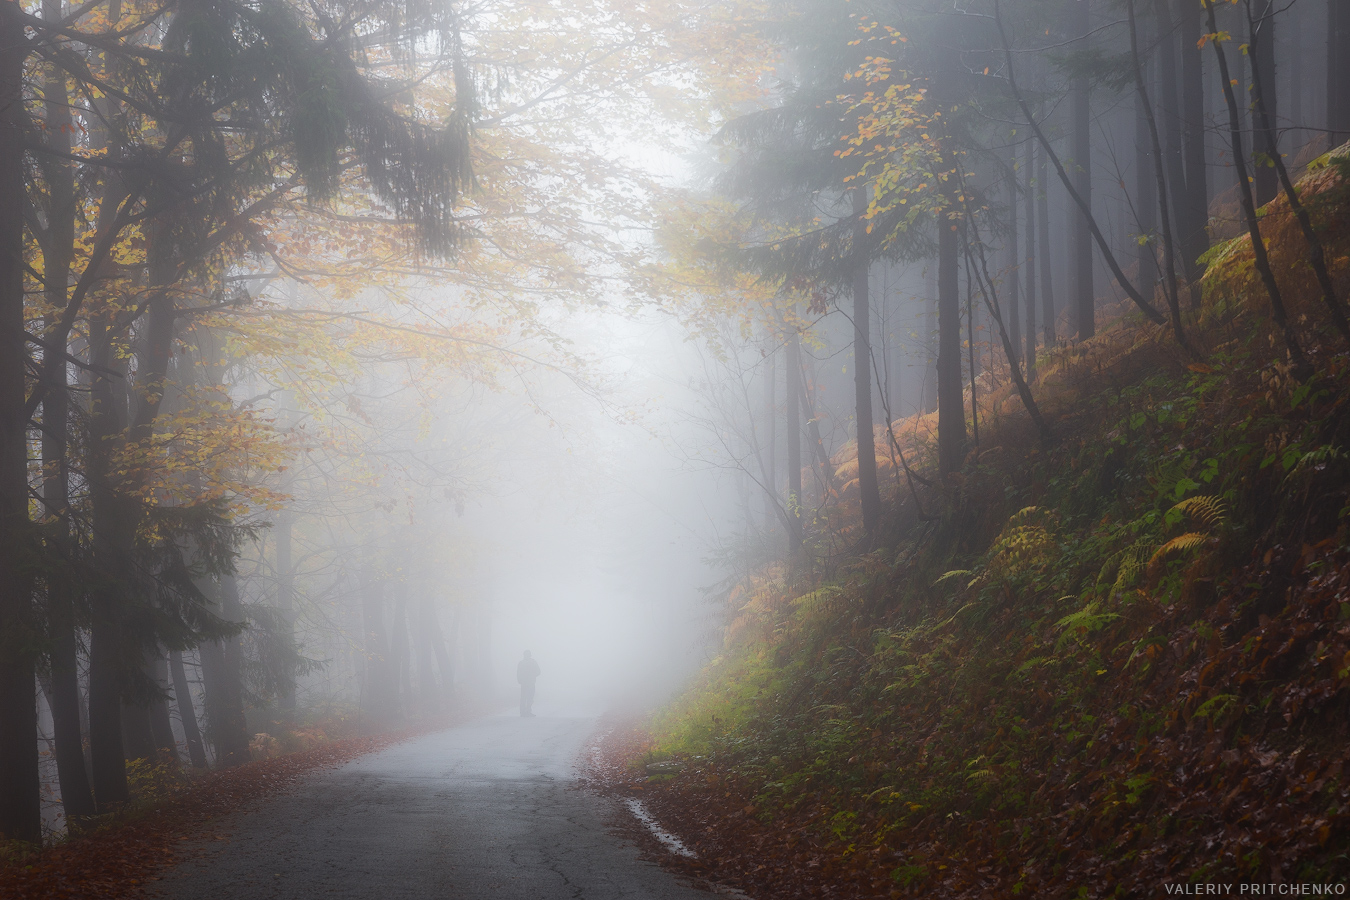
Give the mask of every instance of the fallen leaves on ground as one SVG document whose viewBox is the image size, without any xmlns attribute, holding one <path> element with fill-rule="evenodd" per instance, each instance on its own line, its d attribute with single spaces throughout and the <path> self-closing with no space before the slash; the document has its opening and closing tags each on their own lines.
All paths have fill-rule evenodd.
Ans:
<svg viewBox="0 0 1350 900">
<path fill-rule="evenodd" d="M 152 807 L 120 821 L 115 821 L 35 854 L 22 864 L 0 868 L 0 896 L 8 900 L 124 900 L 140 896 L 160 870 L 177 862 L 182 852 L 182 843 L 191 840 L 228 840 L 229 836 L 214 830 L 223 816 L 289 790 L 313 771 L 337 767 L 357 757 L 448 725 L 448 720 L 399 731 L 340 740 L 279 757 L 261 760 L 191 778 L 186 787 Z"/>
</svg>

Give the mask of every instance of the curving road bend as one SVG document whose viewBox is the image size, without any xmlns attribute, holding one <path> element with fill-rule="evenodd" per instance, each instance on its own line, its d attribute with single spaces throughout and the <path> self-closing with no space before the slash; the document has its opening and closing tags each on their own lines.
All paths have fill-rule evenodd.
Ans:
<svg viewBox="0 0 1350 900">
<path fill-rule="evenodd" d="M 639 856 L 638 850 L 609 827 L 617 809 L 612 803 L 578 787 L 579 757 L 596 724 L 594 717 L 540 717 L 529 719 L 503 715 L 480 720 L 391 747 L 308 779 L 301 788 L 219 824 L 228 841 L 199 841 L 154 888 L 154 894 L 167 900 L 304 900 L 310 898 L 489 900 L 707 900 L 711 896 Z"/>
</svg>

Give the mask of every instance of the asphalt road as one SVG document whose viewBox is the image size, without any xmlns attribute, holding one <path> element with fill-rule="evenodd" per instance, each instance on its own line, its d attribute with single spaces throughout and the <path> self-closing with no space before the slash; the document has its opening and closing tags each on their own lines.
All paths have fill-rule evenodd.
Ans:
<svg viewBox="0 0 1350 900">
<path fill-rule="evenodd" d="M 300 789 L 222 821 L 216 830 L 229 838 L 190 845 L 182 863 L 168 871 L 153 893 L 172 900 L 230 900 L 327 898 L 473 900 L 619 900 L 707 900 L 710 896 L 646 860 L 610 825 L 620 813 L 614 804 L 577 786 L 579 756 L 596 723 L 590 718 L 497 716 L 403 743 L 309 778 Z"/>
</svg>

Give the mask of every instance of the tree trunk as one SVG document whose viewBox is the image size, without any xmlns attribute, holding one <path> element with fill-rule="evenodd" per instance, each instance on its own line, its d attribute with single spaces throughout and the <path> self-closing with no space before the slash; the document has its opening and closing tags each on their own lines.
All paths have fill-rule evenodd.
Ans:
<svg viewBox="0 0 1350 900">
<path fill-rule="evenodd" d="M 776 397 L 778 356 L 776 352 L 771 352 L 769 356 L 769 368 L 766 386 L 767 392 L 765 412 L 768 432 L 767 449 L 767 471 L 763 474 L 765 479 L 764 510 L 766 533 L 772 534 L 778 517 L 777 502 L 778 491 L 777 472 L 777 404 Z"/>
<path fill-rule="evenodd" d="M 803 367 L 803 376 L 800 380 L 801 388 L 800 400 L 807 422 L 810 440 L 812 444 L 817 463 L 821 470 L 822 490 L 827 493 L 833 491 L 835 487 L 834 471 L 829 454 L 824 445 L 819 426 L 819 422 L 811 392 L 811 387 L 815 382 L 814 370 L 809 363 Z"/>
<path fill-rule="evenodd" d="M 852 283 L 855 369 L 854 375 L 857 455 L 861 510 L 864 529 L 870 534 L 880 522 L 881 504 L 877 474 L 872 403 L 872 373 L 870 335 L 869 261 L 859 249 L 855 264 Z M 853 212 L 856 218 L 854 246 L 861 248 L 866 227 L 861 218 L 867 207 L 865 188 L 855 188 L 852 193 Z"/>
<path fill-rule="evenodd" d="M 69 616 L 69 596 L 50 604 L 54 610 L 59 605 L 62 618 L 58 623 L 53 615 L 53 633 L 51 654 L 52 690 L 51 705 L 54 727 L 55 751 L 63 805 L 68 821 L 73 822 L 94 814 L 95 810 L 83 748 L 81 701 L 78 680 L 77 647 L 73 621 Z M 60 593 L 65 594 L 67 589 L 62 587 Z"/>
<path fill-rule="evenodd" d="M 201 769 L 207 767 L 207 761 L 190 688 L 186 676 L 182 655 L 179 651 L 175 650 L 170 653 L 169 664 L 172 680 L 175 700 L 184 734 L 190 762 L 194 768 Z"/>
<path fill-rule="evenodd" d="M 1008 282 L 1008 315 L 1010 336 L 1013 353 L 1008 362 L 1011 367 L 1020 367 L 1022 349 L 1020 284 L 1022 259 L 1019 246 L 1018 207 L 1016 167 L 1017 154 L 1015 144 L 1010 153 L 1010 161 L 1007 182 L 1009 199 L 1008 212 L 1007 252 L 1010 275 Z"/>
<path fill-rule="evenodd" d="M 124 567 L 132 555 L 130 518 L 123 511 L 124 500 L 114 489 L 110 455 L 113 438 L 121 432 L 124 419 L 123 404 L 117 394 L 123 383 L 126 363 L 114 353 L 106 317 L 96 316 L 90 322 L 91 391 L 90 396 L 90 437 L 87 466 L 92 522 L 93 563 L 102 576 L 90 593 L 89 705 L 91 761 L 95 802 L 100 812 L 107 812 L 128 800 L 122 720 L 124 637 L 122 633 L 123 594 L 128 577 Z"/>
<path fill-rule="evenodd" d="M 1306 63 L 1302 45 L 1302 26 L 1303 10 L 1295 7 L 1292 11 L 1286 42 L 1290 48 L 1289 109 L 1289 119 L 1293 126 L 1289 131 L 1292 144 L 1291 153 L 1295 155 L 1302 149 L 1306 139 L 1305 122 L 1304 90 Z"/>
<path fill-rule="evenodd" d="M 958 470 L 964 459 L 966 440 L 962 383 L 960 303 L 958 275 L 958 236 L 954 223 L 941 214 L 938 220 L 938 310 L 939 350 L 937 364 L 938 400 L 938 457 L 940 473 L 945 476 Z"/>
<path fill-rule="evenodd" d="M 292 530 L 294 515 L 288 510 L 284 510 L 278 514 L 274 531 L 276 542 L 276 600 L 277 612 L 285 630 L 284 639 L 289 647 L 294 641 L 294 572 L 292 554 Z M 279 687 L 278 705 L 282 710 L 293 711 L 296 707 L 296 687 L 293 673 L 287 670 L 281 680 Z"/>
<path fill-rule="evenodd" d="M 0 265 L 0 833 L 11 839 L 37 841 L 41 838 L 38 760 L 36 745 L 35 636 L 28 557 L 32 549 L 28 508 L 28 462 L 25 372 L 27 357 L 24 315 L 24 210 L 26 206 L 23 143 L 26 132 L 22 77 L 28 42 L 17 4 L 5 3 L 0 10 Z"/>
<path fill-rule="evenodd" d="M 979 424 L 979 396 L 978 392 L 979 358 L 976 352 L 975 330 L 975 315 L 976 307 L 974 302 L 975 282 L 967 240 L 961 242 L 967 245 L 967 250 L 962 255 L 965 273 L 965 301 L 968 371 L 967 373 L 971 396 L 971 434 L 973 445 L 977 451 L 980 445 Z M 961 236 L 965 237 L 964 227 Z"/>
<path fill-rule="evenodd" d="M 1175 260 L 1175 243 L 1170 223 L 1172 218 L 1169 203 L 1167 186 L 1161 172 L 1155 169 L 1155 195 L 1159 206 L 1162 236 L 1164 288 L 1176 340 L 1183 349 L 1189 350 L 1181 318 Z M 1148 94 L 1143 65 L 1139 52 L 1134 0 L 1126 0 L 1129 28 L 1131 59 L 1138 102 L 1143 112 L 1152 150 L 1155 155 L 1162 155 L 1162 145 L 1156 121 Z"/>
<path fill-rule="evenodd" d="M 207 736 L 215 746 L 216 765 L 224 768 L 250 761 L 249 736 L 243 708 L 242 655 L 239 638 L 232 636 L 220 640 L 204 643 L 199 649 L 204 687 Z M 213 599 L 219 616 L 227 621 L 244 622 L 244 617 L 234 576 L 223 576 L 219 581 L 201 582 L 198 586 Z"/>
<path fill-rule="evenodd" d="M 167 698 L 164 692 L 169 687 L 169 675 L 167 658 L 162 650 L 157 650 L 148 665 L 148 672 L 161 692 L 148 705 L 149 716 L 154 747 L 161 758 L 178 760 L 177 746 L 171 724 Z"/>
<path fill-rule="evenodd" d="M 122 743 L 126 760 L 154 760 L 156 756 L 156 748 L 151 726 L 149 708 L 144 705 L 132 704 L 122 699 L 119 718 L 122 730 Z"/>
<path fill-rule="evenodd" d="M 1091 132 L 1090 84 L 1086 75 L 1073 78 L 1070 127 L 1074 187 L 1087 210 L 1074 209 L 1072 213 L 1072 300 L 1077 340 L 1092 338 L 1095 333 L 1095 293 L 1093 277 L 1092 243 L 1089 220 L 1092 208 L 1091 175 Z M 1073 0 L 1070 4 L 1071 33 L 1082 34 L 1086 40 L 1090 27 L 1089 0 Z"/>
<path fill-rule="evenodd" d="M 1190 308 L 1198 308 L 1201 300 L 1199 281 L 1203 271 L 1199 260 L 1209 247 L 1209 194 L 1205 145 L 1206 131 L 1204 75 L 1199 41 L 1202 35 L 1200 6 L 1192 0 L 1179 0 L 1178 24 L 1180 36 L 1182 111 L 1182 131 L 1185 189 L 1174 217 L 1178 227 L 1177 242 L 1183 273 L 1188 282 Z"/>
<path fill-rule="evenodd" d="M 801 516 L 802 497 L 800 408 L 801 384 L 801 366 L 799 336 L 795 329 L 790 329 L 786 337 L 785 434 L 787 446 L 788 492 L 788 517 L 789 521 L 788 548 L 789 559 L 795 559 L 801 549 L 803 540 Z"/>
<path fill-rule="evenodd" d="M 1025 277 L 1026 281 L 1025 357 L 1027 378 L 1031 380 L 1035 378 L 1036 349 L 1037 342 L 1036 331 L 1036 247 L 1035 163 L 1036 155 L 1034 141 L 1028 141 L 1024 178 L 1024 210 L 1026 229 Z"/>
<path fill-rule="evenodd" d="M 47 385 L 42 404 L 43 503 L 51 520 L 47 533 L 50 547 L 45 571 L 47 610 L 50 635 L 51 707 L 56 758 L 63 805 L 69 823 L 75 824 L 96 812 L 84 758 L 77 656 L 75 607 L 78 591 L 71 574 L 76 554 L 71 534 L 69 500 L 70 462 L 68 457 L 69 401 L 65 334 L 61 332 L 58 314 L 46 321 L 42 376 L 53 381 Z M 50 188 L 49 233 L 43 255 L 46 300 L 53 311 L 66 308 L 74 239 L 75 187 L 71 165 L 54 157 L 44 162 L 44 175 Z M 47 140 L 58 153 L 70 153 L 72 121 L 64 77 L 51 77 L 44 84 Z M 44 0 L 44 18 L 60 19 L 60 3 Z"/>
<path fill-rule="evenodd" d="M 1040 279 L 1042 308 L 1041 312 L 1043 340 L 1048 349 L 1056 344 L 1056 312 L 1053 293 L 1052 266 L 1048 193 L 1049 187 L 1047 155 L 1043 150 L 1039 158 L 1039 166 L 1037 199 L 1040 252 Z"/>
<path fill-rule="evenodd" d="M 1241 133 L 1240 113 L 1222 41 L 1212 41 L 1221 76 L 1222 85 L 1229 116 L 1229 134 L 1238 180 L 1242 210 L 1253 250 L 1254 262 L 1266 290 L 1271 306 L 1272 317 L 1280 331 L 1290 358 L 1291 370 L 1299 382 L 1306 382 L 1313 374 L 1285 310 L 1282 297 L 1269 262 L 1264 241 L 1260 231 L 1252 189 L 1247 177 Z M 1217 0 L 1203 0 L 1211 33 L 1218 33 L 1213 4 Z"/>
<path fill-rule="evenodd" d="M 126 760 L 143 759 L 159 762 L 166 752 L 176 757 L 176 742 L 173 736 L 166 699 L 162 695 L 146 699 L 128 700 L 124 697 L 121 707 L 121 714 L 124 751 Z M 167 680 L 167 665 L 161 654 L 158 659 L 148 658 L 143 661 L 141 673 L 145 679 L 162 688 Z"/>
<path fill-rule="evenodd" d="M 1160 324 L 1167 320 L 1137 289 L 1122 269 L 1106 237 L 1099 228 L 1091 208 L 1091 197 L 1081 191 L 1053 148 L 1016 81 L 1013 53 L 1001 15 L 999 0 L 994 0 L 994 22 L 999 34 L 1007 75 L 1007 85 L 1025 120 L 1035 135 L 1042 150 L 1054 165 L 1058 177 L 1073 201 L 1078 223 L 1085 227 L 1101 253 L 1105 264 L 1129 298 L 1150 321 Z M 1086 269 L 1079 267 L 1079 274 L 1085 274 L 1087 285 L 1091 285 L 1091 255 L 1089 246 Z M 1081 134 L 1083 147 L 1078 148 L 1086 152 L 1087 133 L 1085 128 Z M 1086 324 L 1080 318 L 1078 325 L 1080 333 Z M 1080 174 L 1086 174 L 1086 167 L 1080 167 Z M 985 264 L 982 255 L 981 268 Z M 1086 9 L 1081 14 L 1086 17 Z"/>
<path fill-rule="evenodd" d="M 1327 0 L 1327 84 L 1326 127 L 1329 138 L 1329 147 L 1333 148 L 1350 139 L 1350 0 Z"/>
<path fill-rule="evenodd" d="M 1272 159 L 1278 154 L 1278 136 L 1274 125 L 1278 121 L 1275 61 L 1275 46 L 1276 32 L 1274 12 L 1271 3 L 1257 1 L 1256 13 L 1249 22 L 1249 46 L 1252 50 L 1252 82 L 1261 84 L 1265 89 L 1258 94 L 1253 90 L 1252 103 L 1265 106 L 1263 110 L 1254 108 L 1253 123 L 1254 156 L 1253 160 L 1254 198 L 1257 206 L 1263 206 L 1276 197 L 1278 189 L 1278 180 Z M 1264 120 L 1271 127 L 1261 127 Z"/>
<path fill-rule="evenodd" d="M 1147 118 L 1142 99 L 1136 93 L 1135 104 L 1134 141 L 1135 181 L 1134 201 L 1139 239 L 1137 259 L 1140 289 L 1147 295 L 1153 295 L 1152 285 L 1157 283 L 1157 270 L 1153 240 L 1157 227 L 1157 212 L 1155 162 Z M 1149 78 L 1156 90 L 1161 110 L 1163 130 L 1169 142 L 1175 137 L 1168 133 L 1168 112 L 1165 105 L 1165 96 L 1175 96 L 1174 86 L 1163 87 L 1164 81 L 1156 78 Z M 1154 0 L 1154 9 L 1166 11 L 1165 3 Z M 1145 72 L 1151 75 L 1156 66 L 1145 66 Z"/>
<path fill-rule="evenodd" d="M 1182 100 L 1179 94 L 1187 88 L 1181 84 L 1178 69 L 1179 25 L 1168 5 L 1168 0 L 1151 0 L 1156 35 L 1158 127 L 1161 132 L 1162 158 L 1159 162 L 1169 191 L 1169 205 L 1180 232 L 1185 217 L 1187 182 L 1185 166 L 1185 139 L 1182 134 L 1190 125 L 1183 125 Z M 1137 113 L 1144 149 L 1152 159 L 1151 143 L 1141 104 L 1136 95 Z M 1147 190 L 1141 190 L 1140 197 L 1156 197 L 1156 174 L 1150 170 Z M 1156 283 L 1141 270 L 1141 283 Z M 1152 258 L 1157 246 L 1143 248 Z M 1138 178 L 1142 186 L 1143 173 Z"/>
<path fill-rule="evenodd" d="M 925 363 L 922 398 L 919 413 L 926 415 L 936 411 L 938 407 L 938 313 L 937 260 L 934 264 L 928 267 L 926 275 L 926 294 L 922 316 L 923 349 L 925 356 Z"/>
<path fill-rule="evenodd" d="M 1313 228 L 1311 219 L 1290 177 L 1282 157 L 1277 154 L 1270 159 L 1289 206 L 1294 213 L 1309 249 L 1309 262 L 1321 289 L 1322 297 L 1335 325 L 1344 338 L 1350 341 L 1350 324 L 1344 307 L 1337 295 L 1326 261 L 1324 246 L 1320 237 Z M 1274 132 L 1273 122 L 1264 103 L 1264 98 L 1267 92 L 1259 68 L 1254 71 L 1253 90 L 1259 127 L 1264 131 Z"/>
</svg>

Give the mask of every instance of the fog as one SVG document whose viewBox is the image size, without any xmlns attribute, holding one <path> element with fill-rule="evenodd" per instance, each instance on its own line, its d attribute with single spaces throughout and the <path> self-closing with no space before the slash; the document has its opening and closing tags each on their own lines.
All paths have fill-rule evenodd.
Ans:
<svg viewBox="0 0 1350 900">
<path fill-rule="evenodd" d="M 303 403 L 289 385 L 246 380 L 235 392 L 285 396 L 294 407 L 274 413 L 313 444 L 297 471 L 285 474 L 289 531 L 295 536 L 294 629 L 298 653 L 318 665 L 297 677 L 296 702 L 304 706 L 369 706 L 371 650 L 369 596 L 372 591 L 391 654 L 398 654 L 396 632 L 413 622 L 403 685 L 418 693 L 416 623 L 399 604 L 430 603 L 450 651 L 451 672 L 435 677 L 465 700 L 498 705 L 514 701 L 516 663 L 530 649 L 542 668 L 537 704 L 540 714 L 598 713 L 612 707 L 649 708 L 683 684 L 716 645 L 725 611 L 713 588 L 728 574 L 711 561 L 738 530 L 739 500 L 727 487 L 730 470 L 701 413 L 705 400 L 692 383 L 703 352 L 677 319 L 648 313 L 612 312 L 600 307 L 569 318 L 558 333 L 585 369 L 584 380 L 544 362 L 547 347 L 513 350 L 531 358 L 487 387 L 443 380 L 433 391 L 400 362 L 377 361 L 356 384 L 335 387 L 340 403 Z M 275 520 L 273 512 L 260 541 L 245 550 L 240 569 L 246 604 L 278 607 Z M 354 459 L 333 433 L 364 431 Z M 274 698 L 259 696 L 259 706 L 275 716 Z M 430 293 L 423 308 L 447 300 Z"/>
<path fill-rule="evenodd" d="M 876 538 L 884 507 L 916 482 L 938 484 L 964 466 L 990 419 L 1036 413 L 1037 360 L 1063 358 L 1117 316 L 1141 314 L 1186 345 L 1181 292 L 1197 314 L 1206 255 L 1225 240 L 1259 234 L 1258 212 L 1350 134 L 1350 38 L 1342 3 L 1210 7 L 1116 4 L 771 3 L 277 4 L 306 63 L 253 21 L 255 4 L 222 2 L 219 53 L 177 27 L 184 5 L 20 3 L 3 19 L 11 68 L 0 144 L 8 352 L 0 531 L 1 693 L 18 698 L 0 725 L 17 815 L 0 826 L 40 838 L 37 784 L 49 827 L 68 805 L 84 816 L 128 802 L 127 761 L 175 754 L 200 769 L 352 731 L 439 722 L 517 702 L 516 665 L 527 649 L 538 659 L 540 715 L 656 707 L 719 652 L 738 579 L 822 574 Z"/>
<path fill-rule="evenodd" d="M 509 457 L 492 492 L 468 505 L 461 525 L 483 541 L 479 587 L 492 609 L 491 686 L 495 696 L 515 691 L 515 667 L 524 649 L 531 649 L 543 668 L 537 709 L 544 713 L 574 707 L 596 710 L 610 704 L 649 704 L 675 689 L 701 661 L 716 632 L 720 609 L 707 590 L 725 575 L 707 563 L 725 532 L 735 526 L 734 496 L 725 490 L 726 473 L 708 457 L 708 437 L 688 420 L 699 399 L 684 385 L 691 350 L 673 323 L 648 320 L 604 322 L 606 365 L 616 386 L 601 399 L 574 399 L 565 425 L 540 416 L 524 426 L 533 434 L 526 447 Z"/>
</svg>

